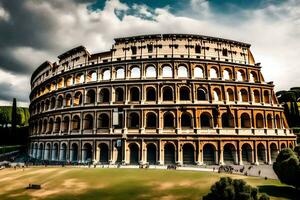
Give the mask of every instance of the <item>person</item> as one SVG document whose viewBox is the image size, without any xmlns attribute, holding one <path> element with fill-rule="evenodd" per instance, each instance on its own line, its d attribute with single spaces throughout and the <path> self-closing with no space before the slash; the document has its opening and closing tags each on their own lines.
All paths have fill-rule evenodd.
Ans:
<svg viewBox="0 0 300 200">
<path fill-rule="evenodd" d="M 261 170 L 259 170 L 258 173 L 259 177 L 261 174 Z"/>
</svg>

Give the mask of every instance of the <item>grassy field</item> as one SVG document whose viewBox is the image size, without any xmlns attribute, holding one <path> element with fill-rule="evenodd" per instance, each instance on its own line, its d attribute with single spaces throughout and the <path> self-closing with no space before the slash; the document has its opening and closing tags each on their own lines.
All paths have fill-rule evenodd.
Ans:
<svg viewBox="0 0 300 200">
<path fill-rule="evenodd" d="M 5 169 L 0 171 L 0 199 L 18 199 L 23 200 L 28 199 L 71 200 L 107 199 L 105 200 L 120 199 L 124 200 L 128 199 L 132 200 L 137 199 L 161 199 L 165 200 L 184 199 L 201 199 L 202 196 L 208 193 L 210 186 L 222 176 L 228 176 L 228 174 L 221 174 L 209 172 L 179 171 L 148 169 L 121 169 L 83 168 L 47 168 L 37 167 L 35 168 L 27 168 L 23 171 L 22 169 Z M 295 191 L 290 187 L 282 184 L 276 180 L 265 180 L 261 178 L 233 175 L 229 175 L 233 178 L 245 179 L 249 184 L 259 187 L 260 191 L 267 193 L 274 199 L 296 199 Z M 30 183 L 42 184 L 42 190 L 26 190 L 25 187 Z"/>
</svg>

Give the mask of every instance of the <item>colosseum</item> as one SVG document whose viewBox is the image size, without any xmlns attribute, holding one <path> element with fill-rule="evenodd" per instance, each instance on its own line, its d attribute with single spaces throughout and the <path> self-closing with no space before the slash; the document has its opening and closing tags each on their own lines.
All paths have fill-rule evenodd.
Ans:
<svg viewBox="0 0 300 200">
<path fill-rule="evenodd" d="M 30 111 L 30 135 L 29 154 L 36 159 L 77 163 L 120 164 L 145 164 L 156 165 L 175 164 L 179 165 L 246 164 L 271 164 L 281 149 L 295 146 L 296 138 L 289 128 L 281 106 L 276 99 L 273 82 L 264 82 L 260 63 L 256 63 L 250 49 L 250 44 L 231 40 L 200 35 L 180 34 L 157 34 L 117 38 L 109 51 L 91 54 L 84 46 L 77 47 L 58 56 L 58 60 L 54 63 L 46 61 L 35 70 L 31 78 Z"/>
</svg>

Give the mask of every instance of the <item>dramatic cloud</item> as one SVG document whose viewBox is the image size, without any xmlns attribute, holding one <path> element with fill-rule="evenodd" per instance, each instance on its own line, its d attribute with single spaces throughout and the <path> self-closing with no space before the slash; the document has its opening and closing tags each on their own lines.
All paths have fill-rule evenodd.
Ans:
<svg viewBox="0 0 300 200">
<path fill-rule="evenodd" d="M 232 12 L 221 12 L 212 1 L 200 0 L 191 0 L 186 5 L 176 4 L 159 6 L 115 0 L 107 0 L 103 7 L 97 7 L 93 0 L 53 0 L 49 1 L 23 0 L 12 0 L 6 1 L 0 0 L 0 84 L 0 104 L 5 104 L 15 97 L 24 104 L 29 102 L 28 96 L 30 89 L 29 79 L 32 72 L 45 60 L 56 61 L 56 56 L 78 45 L 84 45 L 93 53 L 110 49 L 114 38 L 141 34 L 164 33 L 189 33 L 216 36 L 251 43 L 256 62 L 261 62 L 266 81 L 274 81 L 277 90 L 300 85 L 298 77 L 300 73 L 300 65 L 298 61 L 300 38 L 300 2 L 296 0 L 290 0 L 275 4 L 272 0 L 249 9 L 241 9 L 238 5 L 230 4 L 226 5 Z"/>
</svg>

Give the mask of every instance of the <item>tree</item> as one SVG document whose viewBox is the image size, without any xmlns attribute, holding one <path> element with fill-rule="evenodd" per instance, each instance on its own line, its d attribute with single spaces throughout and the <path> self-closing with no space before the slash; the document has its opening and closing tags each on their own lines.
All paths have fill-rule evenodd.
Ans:
<svg viewBox="0 0 300 200">
<path fill-rule="evenodd" d="M 11 117 L 12 127 L 12 131 L 14 134 L 16 130 L 17 118 L 17 111 L 16 98 L 13 98 L 13 102 L 12 113 Z"/>
<path fill-rule="evenodd" d="M 202 200 L 257 200 L 258 198 L 258 189 L 249 185 L 248 186 L 244 180 L 234 179 L 229 178 L 231 177 L 223 177 L 217 182 L 211 186 L 211 192 L 202 198 L 204 199 Z M 260 200 L 267 200 L 270 198 L 266 195 L 262 195 L 259 199 Z"/>
<path fill-rule="evenodd" d="M 290 148 L 286 148 L 281 151 L 277 157 L 276 160 L 273 165 L 273 169 L 281 182 L 290 185 L 294 186 L 298 190 L 300 186 L 300 169 L 299 156 L 298 152 L 295 152 L 291 149 Z M 300 147 L 298 147 L 294 150 L 298 151 Z"/>
</svg>

